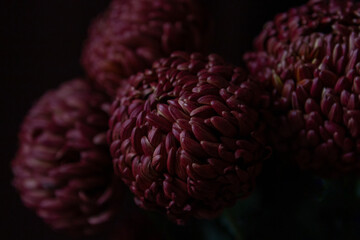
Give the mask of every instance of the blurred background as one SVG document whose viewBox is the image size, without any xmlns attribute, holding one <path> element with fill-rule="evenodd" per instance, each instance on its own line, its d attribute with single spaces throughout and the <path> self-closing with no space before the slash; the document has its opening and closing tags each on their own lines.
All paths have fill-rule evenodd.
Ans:
<svg viewBox="0 0 360 240">
<path fill-rule="evenodd" d="M 87 34 L 87 29 L 92 19 L 108 6 L 109 0 L 31 0 L 26 1 L 0 1 L 0 75 L 2 84 L 0 98 L 1 116 L 0 205 L 0 239 L 69 239 L 50 230 L 29 210 L 22 205 L 19 197 L 11 185 L 12 174 L 10 168 L 10 161 L 14 156 L 17 146 L 17 133 L 22 120 L 33 103 L 46 91 L 71 78 L 83 75 L 79 62 L 82 46 Z M 357 186 L 347 184 L 348 188 L 344 188 L 341 182 L 328 182 L 300 173 L 295 170 L 279 171 L 279 166 L 267 166 L 270 170 L 259 179 L 258 188 L 250 198 L 240 203 L 232 211 L 227 211 L 227 217 L 212 221 L 200 221 L 195 224 L 203 229 L 202 238 L 207 239 L 235 239 L 237 229 L 241 231 L 242 239 L 359 239 L 360 219 L 358 214 L 360 205 L 359 200 L 353 193 Z M 208 38 L 212 52 L 218 53 L 234 64 L 240 64 L 244 52 L 251 49 L 253 39 L 260 31 L 264 23 L 272 19 L 276 14 L 306 2 L 305 0 L 250 0 L 206 0 L 205 3 L 209 9 L 211 18 L 214 23 L 214 34 Z M 186 235 L 193 232 L 187 228 L 171 226 L 176 233 L 184 232 L 187 239 L 195 239 L 195 235 Z M 331 199 L 324 204 L 323 198 Z M 234 220 L 230 224 L 229 219 Z"/>
</svg>

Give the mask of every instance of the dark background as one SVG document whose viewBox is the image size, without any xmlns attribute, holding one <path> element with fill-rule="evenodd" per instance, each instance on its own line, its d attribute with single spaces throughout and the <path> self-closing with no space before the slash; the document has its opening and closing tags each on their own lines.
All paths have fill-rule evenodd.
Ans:
<svg viewBox="0 0 360 240">
<path fill-rule="evenodd" d="M 22 120 L 34 101 L 40 97 L 46 90 L 57 87 L 61 82 L 83 74 L 79 61 L 82 44 L 86 36 L 88 26 L 91 20 L 106 7 L 109 1 L 99 0 L 35 0 L 19 1 L 0 1 L 0 77 L 3 85 L 0 86 L 1 126 L 0 191 L 0 239 L 68 239 L 53 232 L 48 228 L 30 211 L 22 206 L 20 199 L 11 185 L 11 178 L 10 161 L 14 156 L 17 146 L 17 133 Z M 272 1 L 260 0 L 208 0 L 207 4 L 210 10 L 210 16 L 214 22 L 215 34 L 208 39 L 212 47 L 212 51 L 220 54 L 233 63 L 240 64 L 243 52 L 251 49 L 251 41 L 260 31 L 265 22 L 272 19 L 275 15 L 291 7 L 304 3 L 304 0 L 276 0 Z M 286 227 L 282 225 L 287 219 L 283 218 L 273 231 L 282 232 L 287 232 Z"/>
</svg>

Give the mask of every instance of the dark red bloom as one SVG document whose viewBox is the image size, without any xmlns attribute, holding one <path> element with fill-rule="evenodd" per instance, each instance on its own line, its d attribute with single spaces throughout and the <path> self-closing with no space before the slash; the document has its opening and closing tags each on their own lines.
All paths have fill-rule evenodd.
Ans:
<svg viewBox="0 0 360 240">
<path fill-rule="evenodd" d="M 107 97 L 95 91 L 83 80 L 73 80 L 64 84 L 57 90 L 48 92 L 36 103 L 27 116 L 22 126 L 19 136 L 19 150 L 12 164 L 14 176 L 14 185 L 18 190 L 25 205 L 30 208 L 35 210 L 38 215 L 55 230 L 75 235 L 89 235 L 99 231 L 114 215 L 116 208 L 114 204 L 115 194 L 113 187 L 113 173 L 111 159 L 106 140 L 106 136 L 108 117 L 108 101 Z M 121 192 L 121 187 L 117 187 L 117 191 Z"/>
<path fill-rule="evenodd" d="M 360 165 L 360 66 L 359 58 L 360 46 L 360 4 L 352 1 L 319 1 L 311 1 L 306 5 L 278 15 L 273 22 L 266 25 L 264 30 L 256 40 L 256 47 L 258 52 L 248 53 L 245 57 L 249 69 L 256 79 L 267 87 L 273 94 L 273 109 L 274 117 L 269 120 L 273 130 L 272 141 L 278 150 L 288 152 L 301 168 L 313 171 L 322 175 L 330 177 L 351 173 L 359 173 Z"/>
<path fill-rule="evenodd" d="M 274 20 L 267 23 L 262 31 L 256 39 L 254 43 L 256 50 L 261 51 L 276 50 L 273 45 L 278 42 L 285 43 L 295 42 L 300 37 L 304 37 L 316 32 L 325 34 L 328 33 L 336 32 L 340 34 L 345 31 L 358 29 L 360 23 L 358 19 L 359 12 L 358 7 L 360 5 L 352 0 L 310 0 L 308 3 L 302 6 L 293 8 L 283 13 L 278 14 L 274 19 Z"/>
<path fill-rule="evenodd" d="M 166 56 L 175 50 L 200 50 L 204 44 L 202 40 L 205 23 L 203 16 L 198 5 L 197 0 L 113 0 L 107 11 L 94 22 L 89 32 L 89 38 L 87 41 L 83 52 L 82 63 L 90 78 L 94 79 L 100 87 L 104 89 L 111 95 L 115 95 L 116 90 L 124 79 L 151 66 L 154 61 L 161 57 Z"/>
<path fill-rule="evenodd" d="M 262 162 L 268 153 L 263 141 L 263 125 L 260 120 L 261 116 L 261 107 L 266 106 L 268 98 L 254 82 L 248 81 L 244 71 L 227 64 L 218 55 L 211 55 L 207 57 L 194 53 L 190 55 L 182 52 L 175 52 L 168 58 L 156 62 L 151 69 L 133 76 L 129 79 L 130 87 L 125 96 L 114 101 L 108 137 L 111 144 L 111 151 L 114 161 L 115 173 L 119 175 L 135 195 L 135 200 L 138 205 L 146 209 L 157 209 L 164 212 L 179 223 L 190 216 L 201 218 L 210 218 L 218 215 L 224 207 L 232 206 L 237 199 L 247 196 L 254 187 L 255 179 L 261 168 Z"/>
</svg>

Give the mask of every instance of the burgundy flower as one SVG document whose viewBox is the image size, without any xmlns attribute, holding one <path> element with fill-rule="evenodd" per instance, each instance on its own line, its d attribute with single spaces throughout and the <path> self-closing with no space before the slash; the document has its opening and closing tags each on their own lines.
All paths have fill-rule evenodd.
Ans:
<svg viewBox="0 0 360 240">
<path fill-rule="evenodd" d="M 324 176 L 333 177 L 349 173 L 359 173 L 360 165 L 360 66 L 359 58 L 360 44 L 360 4 L 352 1 L 310 1 L 307 5 L 291 10 L 286 13 L 278 15 L 273 22 L 268 24 L 257 40 L 257 46 L 258 52 L 249 53 L 244 56 L 250 71 L 258 81 L 266 85 L 273 94 L 273 117 L 269 118 L 269 122 L 273 131 L 271 137 L 276 149 L 289 153 L 301 168 L 313 171 Z"/>
<path fill-rule="evenodd" d="M 290 9 L 286 12 L 278 14 L 274 19 L 274 20 L 267 23 L 262 31 L 256 39 L 254 43 L 256 50 L 261 51 L 276 51 L 276 47 L 272 46 L 278 42 L 286 43 L 295 42 L 300 36 L 307 36 L 313 33 L 320 32 L 325 34 L 327 33 L 336 32 L 340 33 L 346 29 L 358 29 L 359 21 L 357 16 L 359 15 L 358 8 L 359 4 L 354 2 L 353 0 L 309 0 L 308 3 L 302 6 Z"/>
<path fill-rule="evenodd" d="M 166 56 L 175 50 L 200 50 L 203 46 L 202 36 L 205 28 L 205 22 L 196 0 L 113 0 L 107 11 L 94 22 L 89 32 L 89 38 L 85 44 L 85 48 L 83 52 L 82 63 L 90 78 L 94 79 L 100 87 L 104 89 L 111 95 L 115 95 L 116 90 L 124 79 L 151 66 L 154 60 Z"/>
<path fill-rule="evenodd" d="M 114 202 L 116 194 L 113 189 L 113 174 L 111 158 L 106 141 L 106 136 L 108 117 L 108 110 L 107 97 L 95 91 L 83 80 L 73 80 L 64 84 L 57 90 L 48 92 L 36 103 L 27 116 L 22 126 L 19 136 L 19 150 L 12 164 L 14 176 L 14 185 L 18 190 L 25 205 L 30 208 L 35 210 L 38 215 L 55 230 L 74 235 L 89 235 L 98 231 L 112 218 L 116 209 Z M 121 187 L 117 185 L 117 191 L 121 192 Z"/>
<path fill-rule="evenodd" d="M 135 195 L 135 201 L 141 207 L 147 209 L 156 209 L 167 213 L 170 218 L 180 223 L 188 217 L 209 218 L 216 216 L 226 207 L 233 205 L 238 198 L 246 197 L 254 187 L 255 180 L 268 153 L 263 141 L 263 125 L 261 121 L 262 107 L 267 105 L 268 98 L 254 82 L 248 81 L 244 71 L 227 64 L 217 54 L 206 57 L 196 53 L 190 55 L 182 52 L 175 52 L 168 58 L 156 62 L 151 69 L 133 76 L 129 79 L 130 87 L 124 96 L 114 101 L 108 136 L 116 174 L 120 175 Z"/>
</svg>

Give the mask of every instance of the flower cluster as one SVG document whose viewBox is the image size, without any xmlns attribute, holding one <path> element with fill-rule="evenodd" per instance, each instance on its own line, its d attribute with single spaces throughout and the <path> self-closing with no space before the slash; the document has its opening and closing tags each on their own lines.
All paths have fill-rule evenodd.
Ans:
<svg viewBox="0 0 360 240">
<path fill-rule="evenodd" d="M 307 4 L 278 15 L 266 25 L 255 41 L 255 50 L 244 55 L 247 70 L 233 66 L 216 54 L 204 55 L 193 51 L 201 52 L 206 44 L 205 37 L 206 22 L 198 0 L 113 0 L 106 12 L 97 19 L 91 27 L 83 52 L 82 61 L 87 77 L 69 81 L 56 90 L 46 93 L 34 106 L 24 120 L 19 136 L 19 149 L 12 163 L 14 183 L 25 205 L 32 209 L 54 229 L 75 235 L 89 235 L 100 231 L 114 218 L 126 196 L 125 186 L 130 189 L 138 207 L 162 212 L 180 225 L 191 217 L 208 219 L 218 216 L 223 210 L 251 193 L 265 161 L 271 153 L 270 145 L 302 169 L 311 171 L 321 176 L 334 177 L 360 172 L 360 4 L 349 0 L 310 0 Z M 128 208 L 122 217 L 118 230 L 130 238 L 143 237 L 144 232 L 131 231 L 131 224 L 140 225 L 147 222 Z"/>
</svg>

